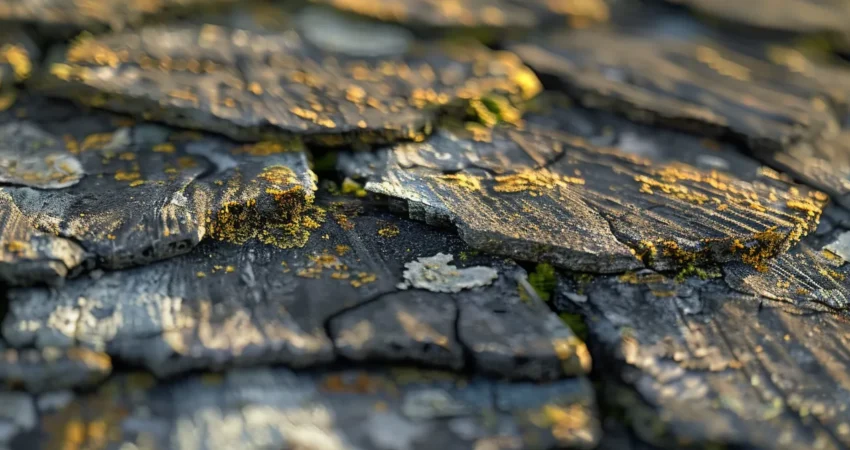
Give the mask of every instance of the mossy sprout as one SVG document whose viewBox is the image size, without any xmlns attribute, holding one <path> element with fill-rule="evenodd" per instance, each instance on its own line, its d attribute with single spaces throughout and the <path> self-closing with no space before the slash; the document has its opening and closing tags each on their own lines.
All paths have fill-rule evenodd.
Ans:
<svg viewBox="0 0 850 450">
<path fill-rule="evenodd" d="M 588 335 L 588 328 L 582 316 L 578 314 L 568 313 L 565 312 L 558 315 L 562 322 L 570 328 L 575 335 L 583 341 L 587 341 Z"/>
<path fill-rule="evenodd" d="M 539 263 L 534 270 L 528 277 L 529 282 L 539 297 L 546 302 L 550 301 L 556 285 L 556 281 L 555 270 L 553 266 L 547 263 Z"/>
<path fill-rule="evenodd" d="M 341 188 L 341 193 L 344 195 L 353 195 L 360 198 L 364 197 L 368 194 L 361 184 L 355 181 L 350 178 L 345 178 L 342 183 Z"/>
<path fill-rule="evenodd" d="M 679 282 L 683 282 L 687 278 L 693 276 L 699 277 L 700 279 L 705 280 L 718 277 L 721 275 L 715 270 L 708 270 L 694 266 L 693 264 L 689 264 L 683 268 L 677 273 L 675 277 L 675 281 Z"/>
</svg>

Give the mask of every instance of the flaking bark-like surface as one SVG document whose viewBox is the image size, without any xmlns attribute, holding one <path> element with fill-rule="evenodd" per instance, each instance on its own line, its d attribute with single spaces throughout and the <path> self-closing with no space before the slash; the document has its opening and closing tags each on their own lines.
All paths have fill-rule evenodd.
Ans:
<svg viewBox="0 0 850 450">
<path fill-rule="evenodd" d="M 526 273 L 512 262 L 478 255 L 459 265 L 486 265 L 497 269 L 500 277 L 488 286 L 447 294 L 418 289 L 399 290 L 404 263 L 447 250 L 465 259 L 470 250 L 451 234 L 367 208 L 361 201 L 327 204 L 326 223 L 312 234 L 304 248 L 287 250 L 253 241 L 240 245 L 211 241 L 185 255 L 137 268 L 69 279 L 63 289 L 31 288 L 10 291 L 9 311 L 3 325 L 3 335 L 13 347 L 90 347 L 163 376 L 195 369 L 221 369 L 238 366 L 278 363 L 297 368 L 321 365 L 341 358 L 366 362 L 414 362 L 428 366 L 471 370 L 506 378 L 547 380 L 586 373 L 590 363 L 584 344 L 544 305 L 527 300 L 517 279 Z"/>
<path fill-rule="evenodd" d="M 745 181 L 720 170 L 704 170 L 657 155 L 659 162 L 625 151 L 641 143 L 622 139 L 619 148 L 596 146 L 580 136 L 554 131 L 548 126 L 535 126 L 531 119 L 526 130 L 499 128 L 476 135 L 476 128 L 459 130 L 442 129 L 426 143 L 399 144 L 380 157 L 383 162 L 363 161 L 377 168 L 366 189 L 406 201 L 409 216 L 433 223 L 454 223 L 467 243 L 477 249 L 533 261 L 548 261 L 567 269 L 605 273 L 618 272 L 648 265 L 661 269 L 681 268 L 689 265 L 738 260 L 754 265 L 782 253 L 816 226 L 825 195 L 792 184 L 775 175 L 757 177 L 757 182 Z"/>
<path fill-rule="evenodd" d="M 509 47 L 537 72 L 560 80 L 564 90 L 587 106 L 620 112 L 635 120 L 685 129 L 708 135 L 733 137 L 748 143 L 752 148 L 781 149 L 801 140 L 814 139 L 838 130 L 838 119 L 830 107 L 832 96 L 824 80 L 811 81 L 801 74 L 789 71 L 784 67 L 722 47 L 708 38 L 679 39 L 668 36 L 620 30 L 581 30 L 557 32 Z"/>
<path fill-rule="evenodd" d="M 604 399 L 618 406 L 642 439 L 670 448 L 717 445 L 747 448 L 783 449 L 806 448 L 833 449 L 844 448 L 849 444 L 847 402 L 850 395 L 845 373 L 850 363 L 845 352 L 848 324 L 836 315 L 789 310 L 787 305 L 730 291 L 722 280 L 676 282 L 660 274 L 646 271 L 615 277 L 598 278 L 580 289 L 580 296 L 566 283 L 561 291 L 580 301 L 561 300 L 586 316 L 596 369 L 605 375 Z"/>
<path fill-rule="evenodd" d="M 741 3 L 730 0 L 667 0 L 673 3 L 682 4 L 704 13 L 728 20 L 756 27 L 801 33 L 832 33 L 846 37 L 850 29 L 847 22 L 850 17 L 850 5 L 841 0 L 816 1 L 808 0 L 772 0 Z"/>
<path fill-rule="evenodd" d="M 8 124 L 0 131 L 9 134 L 5 145 L 16 148 L 8 150 L 19 158 L 10 158 L 0 173 L 10 185 L 3 188 L 5 223 L 6 254 L 27 260 L 46 260 L 59 277 L 80 263 L 79 248 L 83 249 L 95 265 L 112 269 L 147 263 L 187 252 L 205 238 L 238 242 L 254 239 L 285 247 L 302 245 L 307 229 L 301 226 L 302 214 L 313 200 L 314 176 L 307 167 L 306 157 L 297 143 L 266 142 L 245 146 L 214 139 L 184 138 L 178 133 L 149 125 L 109 127 L 109 116 L 99 116 L 106 124 L 83 116 L 66 124 L 59 120 L 49 121 L 55 129 L 70 131 L 60 137 L 45 133 L 26 121 Z M 63 261 L 66 270 L 49 260 Z M 90 132 L 99 128 L 115 131 Z"/>
<path fill-rule="evenodd" d="M 539 89 L 537 79 L 512 53 L 491 51 L 476 44 L 425 44 L 399 53 L 373 57 L 359 57 L 319 49 L 293 32 L 261 33 L 210 25 L 151 26 L 136 32 L 120 33 L 82 39 L 72 44 L 63 57 L 51 62 L 48 75 L 37 84 L 42 91 L 92 105 L 185 127 L 203 129 L 224 134 L 239 140 L 258 140 L 272 136 L 302 136 L 324 145 L 339 145 L 351 142 L 390 142 L 400 139 L 421 140 L 432 129 L 437 113 L 451 107 L 464 107 L 469 100 L 492 94 L 522 99 L 535 95 Z"/>
<path fill-rule="evenodd" d="M 686 10 L 647 2 L 519 0 L 250 2 L 181 0 L 0 2 L 0 214 L 0 449 L 37 448 L 277 448 L 413 450 L 417 449 L 654 448 L 842 449 L 850 447 L 847 248 L 850 210 L 845 137 L 850 115 L 850 71 L 824 38 L 843 34 L 845 4 L 799 0 L 742 3 L 681 1 L 731 21 L 699 21 Z M 490 49 L 455 37 L 486 39 Z M 36 96 L 45 93 L 96 108 Z M 58 42 L 81 29 L 88 31 L 70 42 Z"/>
<path fill-rule="evenodd" d="M 786 150 L 777 152 L 763 152 L 758 156 L 767 163 L 780 168 L 797 178 L 829 194 L 835 202 L 846 208 L 850 206 L 850 155 L 850 132 L 843 130 L 837 134 L 808 142 L 803 142 L 790 147 Z"/>
<path fill-rule="evenodd" d="M 37 230 L 22 213 L 5 189 L 0 194 L 0 278 L 8 285 L 26 285 L 42 283 L 53 284 L 60 284 L 63 279 L 82 264 L 86 258 L 86 253 L 82 247 L 70 240 Z"/>
<path fill-rule="evenodd" d="M 790 251 L 768 261 L 761 270 L 742 264 L 730 264 L 724 267 L 725 279 L 729 285 L 739 291 L 777 300 L 791 303 L 802 308 L 832 312 L 840 314 L 845 313 L 850 305 L 850 291 L 847 278 L 850 273 L 850 267 L 839 257 L 825 250 L 817 251 L 805 243 L 801 243 Z"/>
</svg>

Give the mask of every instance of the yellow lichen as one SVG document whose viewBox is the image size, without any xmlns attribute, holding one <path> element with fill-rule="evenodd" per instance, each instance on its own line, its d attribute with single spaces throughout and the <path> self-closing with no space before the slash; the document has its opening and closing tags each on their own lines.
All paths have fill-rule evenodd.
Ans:
<svg viewBox="0 0 850 450">
<path fill-rule="evenodd" d="M 353 287 L 358 288 L 366 284 L 374 282 L 377 278 L 376 274 L 372 273 L 363 272 L 359 272 L 356 279 L 350 281 L 350 283 Z"/>
<path fill-rule="evenodd" d="M 842 274 L 834 270 L 822 267 L 817 270 L 823 276 L 828 277 L 840 282 L 844 281 L 846 277 Z"/>
<path fill-rule="evenodd" d="M 174 153 L 176 149 L 175 148 L 174 144 L 170 143 L 162 143 L 153 146 L 152 151 L 158 153 Z"/>
<path fill-rule="evenodd" d="M 454 185 L 456 185 L 470 192 L 480 192 L 481 188 L 481 179 L 473 175 L 459 173 L 457 174 L 438 175 L 436 179 L 447 181 Z"/>
<path fill-rule="evenodd" d="M 283 248 L 301 247 L 305 244 L 310 235 L 310 231 L 318 228 L 325 219 L 325 210 L 312 205 L 313 195 L 307 193 L 292 170 L 283 166 L 272 166 L 267 168 L 252 181 L 246 185 L 238 174 L 228 181 L 226 191 L 238 198 L 238 193 L 247 189 L 254 193 L 244 200 L 235 199 L 224 201 L 216 211 L 209 211 L 206 224 L 209 235 L 216 239 L 236 243 L 243 243 L 250 239 L 257 239 L 261 242 Z"/>
<path fill-rule="evenodd" d="M 15 104 L 17 97 L 16 90 L 12 89 L 7 90 L 7 91 L 0 93 L 0 111 L 4 111 L 8 110 L 11 106 Z"/>
<path fill-rule="evenodd" d="M 750 80 L 750 70 L 746 67 L 723 57 L 717 50 L 703 46 L 699 46 L 696 50 L 696 54 L 697 60 L 707 65 L 716 71 L 721 74 L 738 80 L 745 81 Z"/>
<path fill-rule="evenodd" d="M 26 242 L 18 240 L 12 240 L 7 242 L 5 246 L 7 251 L 20 255 L 25 253 L 31 249 L 30 244 Z"/>
<path fill-rule="evenodd" d="M 698 261 L 698 253 L 682 249 L 677 242 L 668 240 L 669 241 L 662 241 L 658 244 L 662 249 L 662 254 L 665 256 L 670 258 L 678 264 L 683 265 L 692 264 Z"/>
<path fill-rule="evenodd" d="M 657 255 L 657 249 L 654 243 L 647 240 L 643 240 L 638 243 L 637 247 L 633 250 L 636 257 L 645 263 L 649 263 L 655 259 Z"/>
<path fill-rule="evenodd" d="M 834 263 L 841 264 L 845 262 L 843 258 L 829 250 L 825 249 L 820 253 L 828 260 Z"/>
<path fill-rule="evenodd" d="M 580 404 L 574 404 L 566 407 L 554 404 L 546 404 L 538 415 L 532 416 L 532 421 L 543 428 L 550 429 L 555 438 L 562 441 L 567 441 L 572 440 L 583 434 L 592 419 L 587 410 Z"/>
<path fill-rule="evenodd" d="M 298 180 L 294 172 L 290 168 L 280 165 L 276 165 L 265 168 L 259 177 L 275 185 L 287 185 L 296 184 Z"/>
<path fill-rule="evenodd" d="M 353 195 L 361 198 L 367 195 L 366 191 L 361 184 L 347 177 L 343 181 L 341 187 L 341 193 L 345 195 Z"/>
<path fill-rule="evenodd" d="M 83 141 L 80 147 L 81 151 L 86 151 L 92 149 L 101 149 L 105 147 L 112 142 L 113 138 L 113 133 L 98 133 L 96 134 L 88 135 Z"/>
<path fill-rule="evenodd" d="M 639 175 L 634 178 L 637 182 L 641 183 L 640 192 L 648 194 L 653 194 L 655 188 L 664 193 L 674 197 L 697 205 L 701 205 L 710 200 L 709 197 L 702 193 L 693 191 L 687 187 L 667 182 L 659 181 L 646 175 Z"/>
<path fill-rule="evenodd" d="M 138 172 L 130 172 L 122 170 L 118 170 L 113 177 L 117 181 L 135 181 L 141 179 L 141 174 Z"/>
<path fill-rule="evenodd" d="M 377 234 L 382 237 L 386 238 L 390 238 L 398 236 L 400 232 L 399 228 L 393 224 L 385 223 L 379 230 L 378 228 Z"/>
<path fill-rule="evenodd" d="M 339 256 L 343 256 L 348 253 L 351 249 L 351 247 L 347 245 L 337 245 L 336 247 L 336 251 Z"/>
<path fill-rule="evenodd" d="M 752 266 L 761 272 L 767 271 L 768 268 L 765 261 L 776 256 L 782 252 L 788 242 L 789 237 L 786 235 L 777 231 L 777 227 L 772 227 L 767 230 L 754 234 L 752 242 L 741 249 L 741 257 L 742 261 Z"/>
<path fill-rule="evenodd" d="M 570 177 L 558 174 L 544 168 L 545 169 L 527 170 L 514 174 L 494 177 L 497 184 L 493 189 L 494 191 L 507 193 L 528 192 L 534 195 L 538 195 L 543 192 L 559 187 L 564 187 L 571 184 L 576 185 L 583 185 L 586 181 L 577 177 Z"/>
<path fill-rule="evenodd" d="M 32 63 L 30 59 L 29 54 L 25 48 L 19 45 L 11 44 L 6 44 L 0 48 L 0 63 L 7 63 L 12 67 L 16 81 L 22 81 L 28 79 L 32 71 Z"/>
<path fill-rule="evenodd" d="M 300 142 L 294 141 L 284 142 L 286 141 L 263 141 L 255 144 L 242 146 L 236 150 L 236 153 L 243 153 L 255 156 L 268 156 L 288 152 L 299 151 L 303 150 L 303 146 Z"/>
<path fill-rule="evenodd" d="M 822 212 L 822 208 L 811 199 L 807 198 L 799 198 L 795 199 L 790 199 L 786 201 L 786 205 L 788 208 L 797 210 L 805 212 L 809 217 L 815 218 L 819 218 Z"/>
</svg>

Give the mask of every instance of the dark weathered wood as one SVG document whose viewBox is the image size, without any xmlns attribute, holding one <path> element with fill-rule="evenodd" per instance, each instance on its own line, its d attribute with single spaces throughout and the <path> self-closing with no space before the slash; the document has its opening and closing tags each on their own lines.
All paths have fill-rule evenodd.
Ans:
<svg viewBox="0 0 850 450">
<path fill-rule="evenodd" d="M 477 249 L 533 261 L 547 261 L 568 269 L 593 272 L 614 273 L 647 265 L 663 270 L 737 259 L 755 266 L 788 250 L 795 242 L 815 228 L 825 196 L 792 183 L 744 156 L 731 154 L 730 160 L 695 139 L 680 135 L 663 141 L 649 132 L 624 130 L 614 148 L 591 143 L 602 136 L 586 138 L 556 130 L 573 116 L 588 123 L 593 135 L 594 117 L 580 111 L 563 111 L 561 116 L 529 117 L 524 131 L 505 127 L 492 130 L 443 128 L 426 143 L 400 144 L 377 158 L 360 158 L 361 173 L 373 172 L 366 189 L 405 201 L 410 216 L 434 223 L 455 223 L 465 241 Z M 700 169 L 680 161 L 686 145 L 689 160 L 723 166 Z M 357 172 L 358 162 L 343 161 L 343 168 Z M 617 122 L 606 123 L 617 139 Z"/>
<path fill-rule="evenodd" d="M 422 140 L 430 131 L 439 112 L 466 106 L 470 100 L 489 95 L 502 95 L 519 101 L 537 94 L 538 80 L 513 54 L 488 50 L 478 44 L 433 44 L 390 46 L 387 54 L 359 56 L 356 49 L 369 50 L 377 41 L 369 38 L 351 49 L 352 41 L 338 51 L 324 50 L 294 30 L 286 32 L 255 32 L 211 25 L 149 26 L 138 31 L 84 38 L 71 45 L 62 57 L 51 60 L 48 74 L 36 84 L 44 92 L 88 104 L 185 127 L 203 129 L 250 141 L 276 136 L 300 136 L 323 145 L 340 145 L 352 142 L 392 142 L 399 139 Z"/>
<path fill-rule="evenodd" d="M 850 446 L 850 415 L 847 410 L 850 390 L 846 374 L 850 364 L 846 349 L 849 326 L 844 320 L 828 313 L 789 311 L 787 305 L 731 291 L 722 280 L 677 282 L 651 271 L 618 277 L 599 278 L 580 289 L 581 295 L 575 294 L 575 287 L 566 286 L 560 291 L 580 301 L 569 300 L 565 295 L 562 301 L 586 315 L 595 367 L 604 378 L 604 397 L 620 409 L 641 438 L 669 448 L 716 445 L 749 448 L 806 448 L 835 449 Z"/>
<path fill-rule="evenodd" d="M 62 289 L 33 288 L 12 290 L 2 333 L 13 347 L 58 347 L 89 346 L 162 375 L 192 370 L 275 363 L 297 368 L 319 365 L 341 358 L 367 362 L 415 362 L 429 366 L 478 371 L 501 377 L 544 380 L 585 373 L 590 363 L 584 344 L 545 306 L 524 298 L 517 277 L 525 277 L 525 271 L 511 262 L 484 256 L 469 257 L 470 250 L 451 234 L 367 208 L 361 201 L 322 203 L 324 224 L 313 232 L 303 248 L 284 249 L 251 241 L 238 245 L 212 240 L 184 255 L 134 269 L 93 274 L 68 281 Z M 458 266 L 485 266 L 496 270 L 497 278 L 484 278 L 477 287 L 448 294 L 413 288 L 400 290 L 405 263 L 439 253 L 452 254 Z M 458 282 L 448 270 L 442 283 Z"/>
<path fill-rule="evenodd" d="M 710 37 L 666 35 L 651 27 L 645 29 L 558 31 L 509 47 L 537 72 L 558 80 L 564 90 L 587 106 L 620 112 L 635 120 L 663 126 L 671 126 L 706 135 L 734 138 L 747 143 L 752 148 L 779 150 L 802 140 L 812 140 L 834 132 L 840 123 L 831 106 L 834 99 L 846 102 L 847 89 L 837 91 L 825 79 L 810 79 L 811 73 L 801 74 L 767 61 L 767 55 L 751 56 L 726 48 Z M 824 71 L 821 76 L 830 77 L 831 73 Z M 693 26 L 685 22 L 682 27 Z"/>
</svg>

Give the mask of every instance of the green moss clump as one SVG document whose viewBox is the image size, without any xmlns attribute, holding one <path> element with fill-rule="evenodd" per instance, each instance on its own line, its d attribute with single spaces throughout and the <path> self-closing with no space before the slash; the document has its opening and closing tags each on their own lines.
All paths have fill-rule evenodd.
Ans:
<svg viewBox="0 0 850 450">
<path fill-rule="evenodd" d="M 345 178 L 342 183 L 341 188 L 341 193 L 344 195 L 353 195 L 360 198 L 367 196 L 367 192 L 361 184 L 349 178 Z"/>
<path fill-rule="evenodd" d="M 714 278 L 718 278 L 719 274 L 714 272 L 705 270 L 697 267 L 691 264 L 689 264 L 678 272 L 675 277 L 675 281 L 679 282 L 683 282 L 687 278 L 691 276 L 696 276 L 703 280 Z"/>
<path fill-rule="evenodd" d="M 577 294 L 583 295 L 586 287 L 594 280 L 594 276 L 590 274 L 584 273 L 573 275 L 577 285 Z"/>
<path fill-rule="evenodd" d="M 564 313 L 560 313 L 559 316 L 563 323 L 569 327 L 577 337 L 583 341 L 587 341 L 588 335 L 588 328 L 582 316 L 578 314 Z"/>
<path fill-rule="evenodd" d="M 334 152 L 328 152 L 321 155 L 312 160 L 312 170 L 319 172 L 330 172 L 336 170 L 337 158 L 337 154 Z"/>
<path fill-rule="evenodd" d="M 556 284 L 555 268 L 548 263 L 541 263 L 536 266 L 535 271 L 530 274 L 528 278 L 529 282 L 537 294 L 542 300 L 547 302 L 551 300 Z"/>
<path fill-rule="evenodd" d="M 517 125 L 521 124 L 522 110 L 522 105 L 517 105 L 507 97 L 496 95 L 491 95 L 470 100 L 467 113 L 467 118 L 484 126 L 490 128 L 502 123 Z"/>
<path fill-rule="evenodd" d="M 477 256 L 479 252 L 475 251 L 461 251 L 459 255 L 459 259 L 462 261 L 466 261 L 473 257 Z"/>
</svg>

